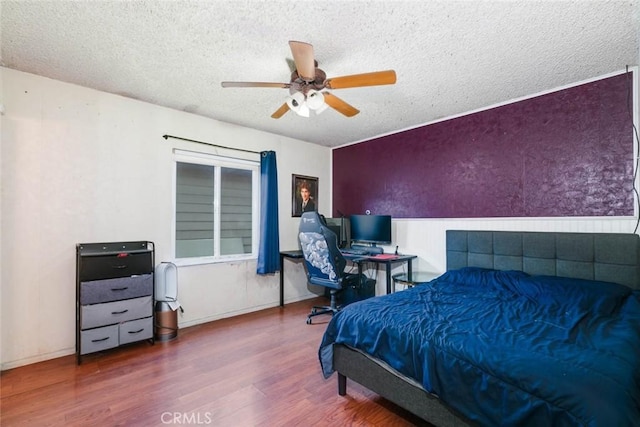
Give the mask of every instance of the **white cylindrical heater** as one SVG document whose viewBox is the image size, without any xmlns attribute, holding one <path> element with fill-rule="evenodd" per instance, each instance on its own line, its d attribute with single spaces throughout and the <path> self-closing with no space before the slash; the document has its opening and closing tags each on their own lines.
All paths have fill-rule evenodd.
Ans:
<svg viewBox="0 0 640 427">
<path fill-rule="evenodd" d="M 177 266 L 169 262 L 163 262 L 156 267 L 155 274 L 155 324 L 154 326 L 155 338 L 160 341 L 166 341 L 171 340 L 177 337 L 178 330 L 177 311 L 180 306 L 178 299 L 177 272 Z"/>
</svg>

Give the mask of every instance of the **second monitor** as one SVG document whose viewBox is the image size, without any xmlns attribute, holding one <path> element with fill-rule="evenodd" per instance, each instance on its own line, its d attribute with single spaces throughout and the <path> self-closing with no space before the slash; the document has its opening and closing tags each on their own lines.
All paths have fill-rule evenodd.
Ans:
<svg viewBox="0 0 640 427">
<path fill-rule="evenodd" d="M 349 222 L 348 218 L 341 217 L 336 218 L 325 218 L 325 221 L 328 227 L 335 233 L 338 238 L 338 245 L 341 250 L 349 246 L 350 241 Z"/>
</svg>

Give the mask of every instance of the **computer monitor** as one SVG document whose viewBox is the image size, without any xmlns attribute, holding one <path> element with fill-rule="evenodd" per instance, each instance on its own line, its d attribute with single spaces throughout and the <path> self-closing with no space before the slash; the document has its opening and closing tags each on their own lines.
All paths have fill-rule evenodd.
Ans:
<svg viewBox="0 0 640 427">
<path fill-rule="evenodd" d="M 349 219 L 342 217 L 338 218 L 325 218 L 326 226 L 331 229 L 336 235 L 338 239 L 338 245 L 340 249 L 347 247 L 349 243 Z"/>
<path fill-rule="evenodd" d="M 373 247 L 377 244 L 387 245 L 391 244 L 392 240 L 391 229 L 392 219 L 390 215 L 350 215 L 351 241 L 359 243 L 370 243 Z"/>
</svg>

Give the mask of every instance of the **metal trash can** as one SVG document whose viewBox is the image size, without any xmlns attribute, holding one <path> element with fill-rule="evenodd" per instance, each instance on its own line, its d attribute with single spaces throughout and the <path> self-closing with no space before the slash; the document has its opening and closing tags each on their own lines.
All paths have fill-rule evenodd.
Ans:
<svg viewBox="0 0 640 427">
<path fill-rule="evenodd" d="M 155 339 L 161 341 L 168 341 L 176 338 L 178 333 L 177 310 L 173 310 L 167 301 L 156 301 L 155 306 L 155 322 L 154 329 Z"/>
</svg>

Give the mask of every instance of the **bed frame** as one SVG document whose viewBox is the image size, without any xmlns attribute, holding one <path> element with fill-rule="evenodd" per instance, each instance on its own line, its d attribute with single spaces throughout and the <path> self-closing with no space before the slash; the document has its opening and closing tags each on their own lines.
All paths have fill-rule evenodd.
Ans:
<svg viewBox="0 0 640 427">
<path fill-rule="evenodd" d="M 520 270 L 533 275 L 547 275 L 613 282 L 623 284 L 635 289 L 640 289 L 640 236 L 635 234 L 485 231 L 446 230 L 447 271 L 469 266 L 489 268 L 500 270 Z M 367 355 L 344 345 L 335 345 L 333 365 L 338 374 L 338 394 L 346 395 L 347 377 L 432 424 L 439 426 L 465 426 L 474 424 L 414 382 L 406 379 L 387 366 Z"/>
</svg>

